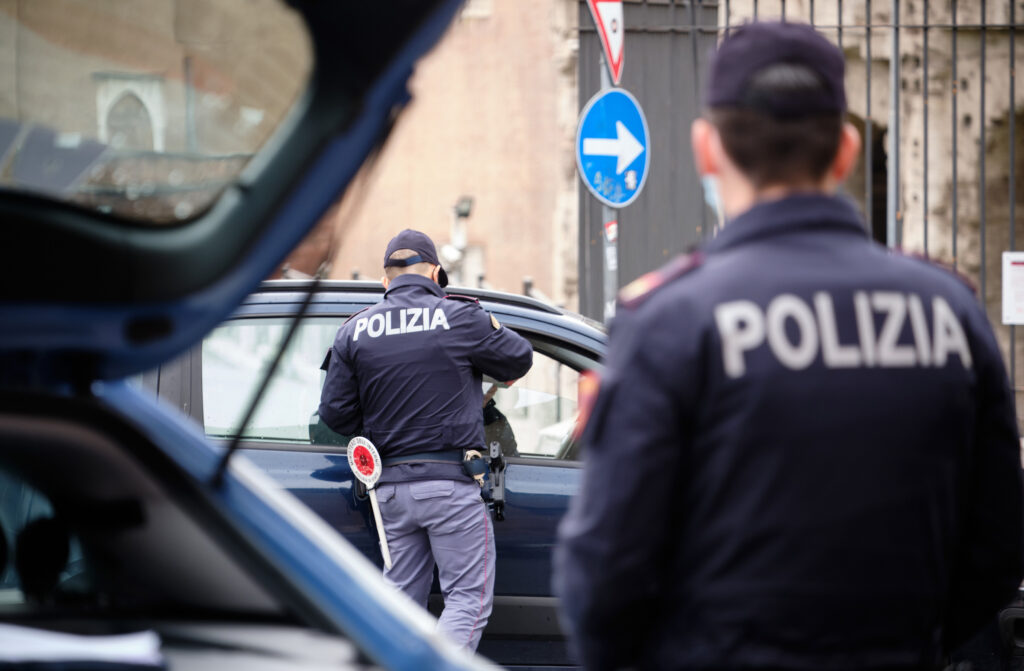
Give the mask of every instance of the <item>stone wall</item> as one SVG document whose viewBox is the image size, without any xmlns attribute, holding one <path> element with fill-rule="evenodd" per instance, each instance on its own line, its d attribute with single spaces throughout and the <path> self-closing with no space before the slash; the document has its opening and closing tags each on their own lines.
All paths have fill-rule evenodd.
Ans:
<svg viewBox="0 0 1024 671">
<path fill-rule="evenodd" d="M 459 284 L 478 286 L 482 274 L 485 286 L 520 293 L 528 276 L 536 289 L 560 304 L 575 308 L 577 291 L 576 253 L 577 183 L 572 149 L 577 114 L 576 99 L 577 3 L 572 0 L 470 0 L 438 46 L 418 65 L 411 87 L 413 98 L 374 165 L 363 173 L 322 226 L 289 261 L 293 268 L 310 273 L 322 256 L 322 241 L 333 239 L 332 278 L 380 278 L 383 252 L 388 240 L 403 227 L 417 228 L 429 234 L 439 246 L 458 243 L 453 208 L 461 196 L 474 199 L 471 214 L 459 223 L 465 226 L 466 243 L 461 262 L 446 262 Z"/>
</svg>

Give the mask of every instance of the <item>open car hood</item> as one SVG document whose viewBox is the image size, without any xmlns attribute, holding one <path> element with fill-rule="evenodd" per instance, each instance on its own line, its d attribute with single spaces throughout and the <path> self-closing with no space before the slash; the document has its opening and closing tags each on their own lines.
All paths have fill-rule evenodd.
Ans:
<svg viewBox="0 0 1024 671">
<path fill-rule="evenodd" d="M 308 85 L 284 121 L 248 164 L 201 216 L 172 226 L 142 226 L 31 191 L 0 190 L 0 262 L 9 279 L 0 284 L 0 386 L 37 386 L 118 378 L 147 370 L 187 349 L 234 310 L 244 297 L 275 269 L 339 196 L 371 151 L 384 139 L 397 111 L 409 100 L 406 85 L 416 61 L 437 42 L 460 5 L 460 0 L 401 0 L 359 3 L 295 0 L 290 3 L 301 17 L 309 36 L 312 62 Z M 0 118 L 0 145 L 6 127 L 13 122 Z"/>
</svg>

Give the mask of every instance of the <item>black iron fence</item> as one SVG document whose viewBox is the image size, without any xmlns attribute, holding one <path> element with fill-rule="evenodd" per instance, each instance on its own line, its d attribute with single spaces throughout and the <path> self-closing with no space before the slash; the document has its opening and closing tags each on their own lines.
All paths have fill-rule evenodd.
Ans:
<svg viewBox="0 0 1024 671">
<path fill-rule="evenodd" d="M 651 172 L 644 194 L 619 216 L 619 284 L 623 285 L 709 234 L 707 214 L 690 155 L 688 125 L 699 112 L 698 94 L 706 60 L 717 39 L 744 22 L 756 19 L 797 20 L 812 24 L 841 47 L 847 57 L 847 90 L 851 120 L 862 132 L 864 157 L 845 189 L 861 206 L 875 238 L 885 244 L 928 256 L 955 268 L 975 284 L 1004 350 L 1018 401 L 1018 417 L 1024 417 L 1024 391 L 1016 365 L 1024 349 L 1013 325 L 1003 324 L 1002 252 L 1017 250 L 1017 200 L 1024 197 L 1024 168 L 1017 142 L 1024 136 L 1023 95 L 1016 85 L 1017 41 L 1024 28 L 1024 0 L 704 0 L 627 0 L 625 6 L 626 50 L 623 86 L 633 92 L 647 111 L 652 135 Z M 582 188 L 580 203 L 581 312 L 600 318 L 601 238 L 600 211 Z M 580 106 L 598 89 L 597 53 L 600 47 L 585 2 L 580 5 Z"/>
</svg>

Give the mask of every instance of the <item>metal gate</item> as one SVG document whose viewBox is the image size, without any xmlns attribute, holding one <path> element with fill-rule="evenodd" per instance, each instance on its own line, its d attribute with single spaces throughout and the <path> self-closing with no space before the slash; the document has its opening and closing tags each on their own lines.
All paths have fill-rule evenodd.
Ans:
<svg viewBox="0 0 1024 671">
<path fill-rule="evenodd" d="M 813 24 L 846 54 L 849 118 L 862 132 L 864 157 L 844 189 L 858 202 L 877 241 L 931 257 L 956 269 L 975 284 L 1004 351 L 1018 402 L 1018 417 L 1024 417 L 1024 395 L 1016 365 L 1024 348 L 1013 327 L 1002 325 L 1002 252 L 1017 249 L 1016 218 L 1018 199 L 1024 198 L 1024 167 L 1017 144 L 1024 135 L 1024 122 L 1016 110 L 1024 107 L 1024 94 L 1016 85 L 1017 46 L 1024 9 L 1023 0 L 704 0 L 625 1 L 626 48 L 623 86 L 633 92 L 647 112 L 651 133 L 651 168 L 646 189 L 634 204 L 619 213 L 619 286 L 652 269 L 707 236 L 711 215 L 706 210 L 690 152 L 689 124 L 700 113 L 699 96 L 707 58 L 719 38 L 741 23 L 755 19 L 798 20 Z M 600 319 L 602 263 L 600 206 L 580 188 L 580 310 Z M 585 3 L 580 3 L 579 95 L 581 106 L 599 87 L 598 56 L 600 45 Z"/>
</svg>

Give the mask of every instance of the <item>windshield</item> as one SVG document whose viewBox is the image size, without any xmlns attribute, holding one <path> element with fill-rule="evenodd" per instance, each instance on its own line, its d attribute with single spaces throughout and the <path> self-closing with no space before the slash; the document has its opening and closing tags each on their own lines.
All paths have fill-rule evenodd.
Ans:
<svg viewBox="0 0 1024 671">
<path fill-rule="evenodd" d="M 0 3 L 0 188 L 40 195 L 141 222 L 163 224 L 189 219 L 201 214 L 238 175 L 282 121 L 305 86 L 311 66 L 309 39 L 299 16 L 275 0 L 212 3 L 201 0 L 18 0 Z"/>
</svg>

